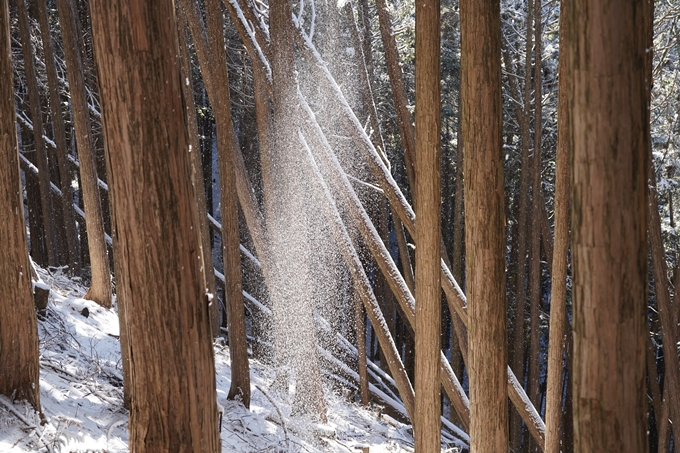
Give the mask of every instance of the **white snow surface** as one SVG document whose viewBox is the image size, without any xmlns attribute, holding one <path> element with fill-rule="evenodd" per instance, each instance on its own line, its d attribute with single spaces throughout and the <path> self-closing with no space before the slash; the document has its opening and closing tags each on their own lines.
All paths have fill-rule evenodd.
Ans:
<svg viewBox="0 0 680 453">
<path fill-rule="evenodd" d="M 37 267 L 40 277 L 52 289 L 47 314 L 39 319 L 40 349 L 40 387 L 42 408 L 46 423 L 41 426 L 39 417 L 27 404 L 17 403 L 11 404 L 7 398 L 0 399 L 0 453 L 13 453 L 31 451 L 73 453 L 128 453 L 128 412 L 123 407 L 122 373 L 120 356 L 118 319 L 115 309 L 104 309 L 91 301 L 82 299 L 85 289 L 76 281 L 70 280 L 58 270 L 49 273 Z M 322 426 L 291 415 L 291 404 L 281 396 L 266 392 L 274 377 L 274 370 L 251 358 L 251 407 L 249 411 L 239 403 L 227 400 L 230 383 L 230 360 L 228 348 L 219 338 L 215 345 L 215 360 L 218 403 L 224 407 L 221 438 L 223 452 L 358 452 L 367 446 L 370 452 L 413 452 L 412 428 L 380 413 L 379 407 L 365 408 L 349 401 L 348 391 L 326 389 L 328 423 Z M 88 318 L 81 314 L 86 307 L 89 312 Z"/>
</svg>

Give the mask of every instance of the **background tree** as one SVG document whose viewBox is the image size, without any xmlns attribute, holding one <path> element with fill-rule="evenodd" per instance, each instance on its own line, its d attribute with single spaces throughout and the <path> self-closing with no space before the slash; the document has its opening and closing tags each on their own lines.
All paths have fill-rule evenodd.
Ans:
<svg viewBox="0 0 680 453">
<path fill-rule="evenodd" d="M 113 218 L 116 233 L 114 242 L 118 298 L 125 305 L 127 329 L 129 333 L 131 382 L 130 443 L 131 451 L 187 451 L 218 452 L 219 448 L 213 354 L 205 279 L 202 273 L 198 222 L 188 154 L 188 137 L 182 93 L 173 1 L 151 2 L 131 1 L 95 1 L 91 3 L 93 38 L 101 91 Z"/>
</svg>

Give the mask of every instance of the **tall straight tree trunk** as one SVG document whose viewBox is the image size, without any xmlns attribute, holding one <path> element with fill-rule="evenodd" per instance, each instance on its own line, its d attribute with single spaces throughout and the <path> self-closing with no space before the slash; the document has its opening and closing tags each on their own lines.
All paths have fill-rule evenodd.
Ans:
<svg viewBox="0 0 680 453">
<path fill-rule="evenodd" d="M 649 135 L 645 87 L 645 41 L 642 0 L 576 0 L 566 25 L 573 28 L 574 50 L 570 64 L 574 68 L 573 107 L 574 145 L 572 187 L 574 302 L 574 429 L 575 452 L 647 452 L 645 387 L 647 250 L 646 246 L 647 172 L 647 150 Z"/>
<path fill-rule="evenodd" d="M 528 394 L 535 407 L 539 407 L 540 361 L 540 332 L 541 276 L 541 253 L 540 246 L 542 214 L 544 210 L 541 181 L 542 153 L 542 85 L 541 46 L 542 42 L 541 13 L 541 0 L 535 0 L 534 16 L 535 26 L 535 70 L 534 79 L 535 85 L 534 98 L 535 128 L 533 165 L 532 172 L 532 203 L 530 260 L 529 268 L 530 322 L 531 332 L 529 353 Z"/>
<path fill-rule="evenodd" d="M 440 96 L 440 0 L 416 1 L 416 145 L 415 161 L 416 167 L 415 204 L 419 221 L 416 233 L 416 272 L 415 349 L 415 418 L 414 423 L 415 449 L 421 452 L 440 451 L 441 399 L 440 395 L 441 305 L 440 258 L 441 246 L 441 181 L 440 166 L 441 156 L 440 133 L 441 125 Z"/>
<path fill-rule="evenodd" d="M 137 452 L 184 451 L 212 453 L 220 451 L 210 319 L 200 253 L 199 225 L 188 154 L 188 136 L 182 92 L 173 1 L 142 2 L 138 0 L 98 0 L 91 3 L 93 37 L 101 92 L 113 217 L 116 233 L 114 245 L 118 296 L 125 305 L 131 352 L 130 363 L 132 382 L 130 421 L 130 449 Z"/>
<path fill-rule="evenodd" d="M 565 361 L 568 321 L 566 308 L 570 213 L 571 207 L 571 183 L 570 157 L 573 147 L 572 123 L 570 113 L 572 97 L 572 80 L 573 74 L 570 69 L 571 56 L 573 41 L 568 35 L 570 30 L 566 25 L 565 17 L 569 15 L 568 8 L 572 8 L 573 4 L 572 0 L 562 0 L 560 4 L 561 10 L 559 35 L 560 43 L 558 102 L 558 133 L 555 192 L 555 218 L 554 249 L 552 269 L 547 370 L 546 410 L 545 415 L 546 430 L 545 453 L 560 453 L 560 430 L 563 408 L 563 373 L 566 367 Z"/>
<path fill-rule="evenodd" d="M 31 36 L 25 0 L 18 0 L 16 3 L 18 15 L 26 80 L 28 90 L 36 157 L 36 165 L 39 171 L 38 178 L 40 190 L 40 197 L 42 216 L 43 232 L 45 236 L 45 245 L 47 253 L 47 263 L 51 266 L 59 266 L 59 260 L 57 248 L 57 238 L 55 229 L 53 208 L 50 187 L 49 164 L 43 136 L 44 132 L 40 97 L 38 89 L 37 76 L 35 66 L 34 51 L 31 40 Z"/>
<path fill-rule="evenodd" d="M 186 107 L 187 123 L 189 134 L 190 156 L 192 185 L 194 186 L 198 213 L 202 248 L 202 260 L 206 281 L 206 288 L 215 299 L 210 306 L 212 337 L 220 336 L 220 320 L 217 306 L 215 277 L 210 236 L 211 234 L 208 223 L 205 186 L 199 141 L 195 102 L 191 80 L 190 58 L 188 50 L 188 31 L 185 17 L 178 18 L 178 32 L 182 78 L 186 82 L 182 84 Z"/>
<path fill-rule="evenodd" d="M 238 397 L 247 408 L 250 404 L 250 380 L 242 289 L 240 246 L 238 222 L 238 201 L 236 189 L 234 166 L 235 148 L 239 147 L 234 131 L 232 119 L 223 24 L 223 17 L 219 0 L 206 0 L 206 9 L 208 40 L 210 51 L 213 88 L 212 105 L 216 115 L 218 150 L 218 168 L 220 179 L 220 198 L 222 230 L 223 259 L 225 279 L 225 295 L 228 318 L 229 347 L 232 364 L 232 379 L 228 398 L 233 399 Z"/>
<path fill-rule="evenodd" d="M 101 200 L 99 194 L 99 190 L 94 148 L 84 77 L 84 69 L 81 52 L 81 44 L 77 37 L 77 12 L 73 0 L 57 0 L 70 90 L 72 111 L 80 169 L 80 180 L 84 206 L 89 254 L 92 278 L 91 286 L 84 297 L 94 301 L 105 307 L 111 307 L 112 292 L 110 269 L 105 239 Z"/>
<path fill-rule="evenodd" d="M 505 281 L 505 252 L 504 202 L 500 49 L 500 3 L 495 0 L 463 0 L 461 4 L 461 55 L 463 126 L 466 208 L 466 281 L 469 311 L 469 344 L 468 369 L 470 380 L 470 428 L 471 450 L 479 453 L 508 451 L 508 392 Z"/>
<path fill-rule="evenodd" d="M 270 4 L 271 41 L 278 44 L 273 46 L 271 62 L 272 72 L 275 140 L 272 149 L 273 168 L 281 172 L 274 180 L 274 191 L 264 196 L 274 196 L 277 204 L 273 217 L 267 219 L 275 259 L 279 266 L 282 296 L 274 307 L 274 328 L 277 345 L 276 355 L 281 355 L 282 364 L 289 363 L 295 371 L 297 385 L 295 399 L 296 411 L 325 420 L 326 410 L 318 362 L 313 315 L 313 306 L 306 234 L 308 222 L 304 219 L 306 208 L 304 201 L 306 191 L 295 169 L 302 152 L 295 120 L 299 117 L 294 66 L 293 31 L 290 0 L 274 0 Z M 297 320 L 293 325 L 293 312 Z"/>
<path fill-rule="evenodd" d="M 67 159 L 68 151 L 65 134 L 65 128 L 61 106 L 53 42 L 50 34 L 46 2 L 38 1 L 37 6 L 40 28 L 44 52 L 49 91 L 50 109 L 52 120 L 53 133 L 60 178 L 60 188 L 62 192 L 61 205 L 68 252 L 68 263 L 72 274 L 77 276 L 80 272 L 80 245 L 78 241 L 78 234 L 76 228 L 72 179 L 71 164 Z"/>
<path fill-rule="evenodd" d="M 522 146 L 522 156 L 520 189 L 517 249 L 517 278 L 515 284 L 516 307 L 513 331 L 512 362 L 512 368 L 520 382 L 524 383 L 525 351 L 525 323 L 527 264 L 527 257 L 530 211 L 530 202 L 529 195 L 531 167 L 529 152 L 531 143 L 530 120 L 531 104 L 530 106 L 531 92 L 532 47 L 533 0 L 527 0 L 527 16 L 525 56 L 525 69 L 523 99 L 523 107 L 520 117 L 518 109 L 518 119 L 520 123 Z M 520 417 L 513 411 L 511 418 L 511 442 L 515 451 L 519 451 L 522 444 L 522 429 Z"/>
<path fill-rule="evenodd" d="M 36 410 L 40 412 L 39 366 L 38 351 L 38 329 L 31 288 L 31 265 L 29 261 L 18 150 L 15 117 L 9 10 L 7 0 L 0 0 L 0 85 L 0 212 L 4 218 L 0 225 L 0 246 L 3 250 L 3 258 L 0 262 L 0 364 L 0 394 L 20 400 L 27 400 Z"/>
</svg>

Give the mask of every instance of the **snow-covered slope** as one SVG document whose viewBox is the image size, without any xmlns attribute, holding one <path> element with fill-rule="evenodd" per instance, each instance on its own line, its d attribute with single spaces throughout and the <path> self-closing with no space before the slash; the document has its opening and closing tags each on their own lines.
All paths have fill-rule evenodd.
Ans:
<svg viewBox="0 0 680 453">
<path fill-rule="evenodd" d="M 118 319 L 114 309 L 106 310 L 92 302 L 81 298 L 86 289 L 58 272 L 51 273 L 38 269 L 39 274 L 52 290 L 47 311 L 39 320 L 41 380 L 41 400 L 45 423 L 41 425 L 39 415 L 23 404 L 11 404 L 7 398 L 0 397 L 0 453 L 33 451 L 66 452 L 100 452 L 117 453 L 128 452 L 128 414 L 122 404 L 122 376 L 118 335 Z M 291 404 L 266 391 L 274 378 L 272 370 L 257 361 L 251 361 L 252 399 L 250 411 L 235 402 L 226 400 L 230 383 L 230 362 L 228 348 L 219 339 L 215 346 L 216 374 L 218 404 L 224 407 L 221 435 L 223 452 L 413 452 L 412 428 L 380 414 L 377 408 L 370 409 L 348 402 L 345 392 L 327 389 L 328 424 L 322 426 L 291 416 Z"/>
</svg>

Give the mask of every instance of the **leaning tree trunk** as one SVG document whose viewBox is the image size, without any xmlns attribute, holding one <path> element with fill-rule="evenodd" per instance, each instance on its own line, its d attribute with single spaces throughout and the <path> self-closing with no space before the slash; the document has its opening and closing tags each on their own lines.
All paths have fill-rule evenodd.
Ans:
<svg viewBox="0 0 680 453">
<path fill-rule="evenodd" d="M 36 165 L 39 170 L 38 177 L 40 192 L 40 200 L 42 212 L 43 230 L 45 237 L 45 244 L 49 266 L 58 266 L 57 238 L 55 229 L 53 208 L 50 187 L 49 164 L 45 146 L 40 97 L 38 87 L 34 56 L 34 51 L 31 40 L 31 36 L 25 0 L 17 0 L 17 7 L 27 88 L 28 90 L 36 155 Z"/>
<path fill-rule="evenodd" d="M 80 180 L 84 206 L 88 246 L 92 277 L 91 286 L 84 297 L 94 301 L 105 307 L 111 307 L 112 291 L 110 269 L 105 239 L 102 211 L 91 126 L 88 110 L 88 102 L 84 77 L 84 69 L 81 52 L 81 44 L 77 38 L 76 27 L 78 27 L 74 0 L 57 0 L 67 69 L 73 119 L 80 167 Z"/>
<path fill-rule="evenodd" d="M 7 0 L 0 0 L 0 85 L 0 212 L 4 218 L 0 225 L 0 246 L 4 252 L 0 265 L 0 394 L 29 402 L 36 410 L 40 411 L 39 369 L 38 350 L 38 332 L 36 314 L 31 293 L 31 266 L 28 255 L 28 247 L 24 215 L 23 195 L 19 166 L 19 157 L 16 131 L 12 65 L 9 10 Z"/>
<path fill-rule="evenodd" d="M 416 272 L 415 355 L 415 407 L 414 434 L 416 451 L 432 452 L 441 450 L 440 442 L 441 408 L 439 375 L 441 340 L 441 285 L 440 281 L 441 223 L 441 185 L 440 162 L 441 158 L 440 129 L 441 112 L 440 108 L 440 0 L 416 1 L 416 105 L 415 200 L 416 211 L 419 221 L 416 233 Z"/>
<path fill-rule="evenodd" d="M 574 50 L 570 63 L 574 76 L 572 117 L 574 132 L 572 191 L 574 285 L 573 289 L 574 373 L 573 378 L 575 452 L 644 452 L 648 450 L 645 387 L 647 250 L 646 245 L 647 159 L 646 150 L 649 137 L 645 97 L 645 43 L 642 0 L 576 0 L 565 25 L 573 28 Z"/>
<path fill-rule="evenodd" d="M 113 217 L 116 233 L 114 246 L 118 296 L 125 305 L 131 352 L 130 361 L 131 381 L 130 442 L 131 452 L 186 451 L 212 453 L 220 452 L 211 328 L 200 253 L 200 239 L 188 151 L 188 136 L 182 92 L 173 1 L 147 3 L 136 0 L 98 0 L 91 3 L 93 36 L 100 86 Z"/>
<path fill-rule="evenodd" d="M 462 93 L 466 212 L 466 282 L 469 310 L 469 349 L 468 370 L 470 378 L 470 435 L 472 451 L 482 453 L 508 451 L 507 338 L 505 288 L 505 247 L 501 85 L 500 54 L 500 4 L 494 0 L 468 0 L 461 3 L 461 29 Z"/>
</svg>

